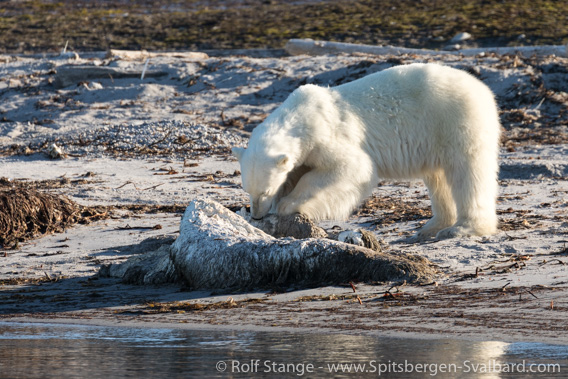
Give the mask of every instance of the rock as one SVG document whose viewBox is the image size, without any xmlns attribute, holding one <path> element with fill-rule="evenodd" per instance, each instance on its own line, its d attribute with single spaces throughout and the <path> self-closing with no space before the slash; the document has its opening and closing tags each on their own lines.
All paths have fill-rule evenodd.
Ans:
<svg viewBox="0 0 568 379">
<path fill-rule="evenodd" d="M 92 82 L 88 84 L 88 89 L 93 90 L 98 90 L 103 89 L 103 87 L 101 83 L 97 82 Z"/>
<path fill-rule="evenodd" d="M 131 258 L 124 263 L 105 267 L 101 275 L 121 278 L 129 283 L 154 284 L 161 282 L 182 282 L 192 289 L 208 289 L 231 288 L 245 289 L 295 284 L 308 286 L 344 283 L 350 281 L 399 281 L 416 282 L 431 281 L 435 273 L 428 260 L 417 256 L 392 255 L 324 238 L 295 239 L 291 238 L 275 238 L 248 223 L 245 219 L 215 202 L 203 200 L 193 200 L 187 208 L 181 221 L 180 235 L 174 243 L 144 257 Z"/>
<path fill-rule="evenodd" d="M 363 229 L 359 231 L 362 235 L 362 239 L 365 247 L 375 251 L 382 251 L 382 247 L 380 242 L 378 241 L 376 237 L 372 232 Z"/>
<path fill-rule="evenodd" d="M 50 159 L 63 159 L 65 156 L 63 149 L 54 143 L 54 144 L 51 145 L 47 151 L 47 154 Z"/>
<path fill-rule="evenodd" d="M 450 43 L 455 43 L 462 42 L 468 40 L 469 40 L 473 37 L 472 36 L 470 33 L 466 32 L 462 32 L 455 35 L 450 41 Z"/>
<path fill-rule="evenodd" d="M 454 51 L 462 49 L 460 44 L 449 44 L 451 45 L 446 45 L 444 48 L 444 50 L 450 51 Z"/>
<path fill-rule="evenodd" d="M 276 238 L 287 237 L 292 237 L 297 239 L 312 238 L 327 238 L 328 234 L 321 228 L 316 225 L 304 215 L 298 214 L 284 216 L 270 215 L 260 220 L 253 220 L 245 217 L 245 220 L 249 221 L 252 225 L 258 228 Z"/>
<path fill-rule="evenodd" d="M 382 251 L 381 243 L 377 239 L 375 235 L 371 232 L 363 229 L 357 230 L 349 230 L 341 232 L 338 236 L 339 241 L 360 246 L 376 251 Z"/>
<path fill-rule="evenodd" d="M 359 246 L 364 246 L 364 241 L 363 243 L 362 235 L 359 231 L 347 230 L 340 233 L 339 233 L 338 237 L 338 241 Z"/>
</svg>

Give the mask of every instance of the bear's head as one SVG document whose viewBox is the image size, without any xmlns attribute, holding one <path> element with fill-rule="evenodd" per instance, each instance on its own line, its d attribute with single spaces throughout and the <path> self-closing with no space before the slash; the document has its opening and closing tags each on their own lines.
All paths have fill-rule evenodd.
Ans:
<svg viewBox="0 0 568 379">
<path fill-rule="evenodd" d="M 243 188 L 250 196 L 251 217 L 254 219 L 260 219 L 267 215 L 271 210 L 273 206 L 278 199 L 278 195 L 290 172 L 294 167 L 288 154 L 275 154 L 250 147 L 246 149 L 238 147 L 231 148 L 233 155 L 239 159 L 241 168 L 242 184 Z"/>
</svg>

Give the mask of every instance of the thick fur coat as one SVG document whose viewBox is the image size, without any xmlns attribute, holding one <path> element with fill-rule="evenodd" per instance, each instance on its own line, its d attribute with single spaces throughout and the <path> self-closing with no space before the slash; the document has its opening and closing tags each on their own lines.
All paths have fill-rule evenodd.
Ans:
<svg viewBox="0 0 568 379">
<path fill-rule="evenodd" d="M 240 161 L 244 189 L 250 194 L 252 218 L 261 218 L 271 211 L 281 214 L 302 213 L 315 220 L 328 219 L 345 219 L 369 195 L 380 179 L 420 178 L 424 180 L 432 201 L 433 217 L 414 237 L 419 239 L 435 236 L 442 238 L 470 235 L 486 235 L 496 232 L 497 222 L 495 209 L 498 186 L 497 182 L 500 127 L 497 107 L 492 93 L 486 85 L 466 72 L 435 64 L 411 64 L 391 68 L 334 88 L 326 88 L 310 85 L 301 86 L 253 132 L 247 149 L 234 148 L 233 153 Z"/>
</svg>

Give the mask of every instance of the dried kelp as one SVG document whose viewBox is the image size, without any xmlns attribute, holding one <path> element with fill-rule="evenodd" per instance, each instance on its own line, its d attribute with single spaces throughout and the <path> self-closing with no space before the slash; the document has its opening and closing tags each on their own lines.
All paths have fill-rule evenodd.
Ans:
<svg viewBox="0 0 568 379">
<path fill-rule="evenodd" d="M 83 207 L 63 196 L 41 192 L 34 189 L 21 186 L 11 186 L 0 180 L 0 247 L 7 248 L 16 248 L 20 242 L 46 234 L 61 232 L 74 224 L 87 222 L 107 217 L 108 213 L 94 208 Z"/>
</svg>

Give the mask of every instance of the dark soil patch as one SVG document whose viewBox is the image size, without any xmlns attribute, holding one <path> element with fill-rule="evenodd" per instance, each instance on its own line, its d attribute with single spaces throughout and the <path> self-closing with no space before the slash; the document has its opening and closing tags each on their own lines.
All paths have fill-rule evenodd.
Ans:
<svg viewBox="0 0 568 379">
<path fill-rule="evenodd" d="M 289 38 L 308 38 L 350 42 L 436 48 L 444 47 L 457 32 L 469 31 L 475 38 L 467 42 L 472 46 L 489 46 L 549 44 L 562 44 L 568 41 L 568 24 L 561 18 L 568 13 L 568 3 L 560 1 L 506 0 L 501 2 L 448 0 L 442 2 L 435 0 L 383 1 L 363 0 L 343 1 L 337 0 L 292 2 L 281 0 L 264 1 L 240 0 L 219 1 L 215 0 L 203 1 L 189 0 L 128 2 L 119 0 L 62 2 L 34 0 L 3 2 L 0 11 L 0 52 L 30 52 L 61 51 L 68 40 L 72 50 L 139 49 L 154 50 L 252 48 L 281 48 Z"/>
</svg>

